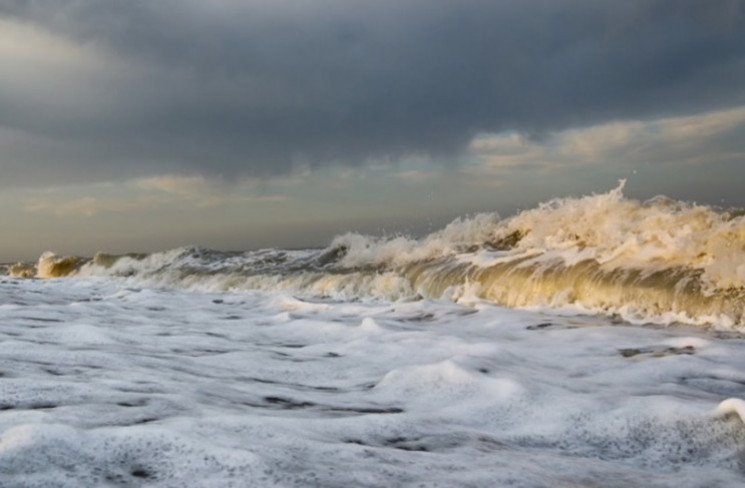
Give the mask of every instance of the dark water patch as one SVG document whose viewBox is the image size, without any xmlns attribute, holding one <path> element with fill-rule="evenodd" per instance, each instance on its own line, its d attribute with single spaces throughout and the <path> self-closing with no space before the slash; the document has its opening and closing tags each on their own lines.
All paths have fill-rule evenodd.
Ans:
<svg viewBox="0 0 745 488">
<path fill-rule="evenodd" d="M 131 426 L 147 424 L 158 421 L 161 419 L 154 417 L 146 417 L 135 421 L 127 425 Z"/>
<path fill-rule="evenodd" d="M 215 355 L 224 354 L 237 351 L 237 349 L 225 349 L 205 348 L 199 349 L 193 349 L 194 353 L 205 355 Z"/>
<path fill-rule="evenodd" d="M 26 407 L 27 409 L 32 410 L 48 410 L 57 408 L 59 405 L 54 404 L 50 403 L 39 403 L 35 404 L 31 404 Z"/>
<path fill-rule="evenodd" d="M 327 352 L 324 357 L 331 358 L 338 358 L 342 357 L 342 355 L 338 353 L 332 352 Z"/>
<path fill-rule="evenodd" d="M 132 477 L 143 479 L 148 479 L 154 476 L 153 475 L 152 473 L 142 468 L 134 468 L 130 473 Z"/>
<path fill-rule="evenodd" d="M 198 357 L 213 356 L 224 354 L 237 351 L 234 349 L 227 349 L 207 348 L 185 349 L 176 347 L 170 349 L 170 352 L 176 354 L 180 356 L 198 358 Z M 181 368 L 173 368 L 179 371 L 186 371 Z"/>
<path fill-rule="evenodd" d="M 741 330 L 712 330 L 711 333 L 715 338 L 720 339 L 728 340 L 737 339 L 741 340 L 745 338 L 745 331 Z"/>
<path fill-rule="evenodd" d="M 263 397 L 263 403 L 249 402 L 240 402 L 241 405 L 257 408 L 268 408 L 280 410 L 307 410 L 324 413 L 341 415 L 345 416 L 354 415 L 389 414 L 395 414 L 404 413 L 403 409 L 395 407 L 386 408 L 382 407 L 358 406 L 340 406 L 319 404 L 314 402 L 299 400 L 292 398 L 272 395 Z"/>
<path fill-rule="evenodd" d="M 394 438 L 387 439 L 383 442 L 386 447 L 390 447 L 401 450 L 408 451 L 425 452 L 429 452 L 430 450 L 427 446 L 419 442 L 419 439 L 410 439 L 403 437 L 396 437 Z"/>
<path fill-rule="evenodd" d="M 59 405 L 51 403 L 43 402 L 38 403 L 22 404 L 0 404 L 0 411 L 19 410 L 50 410 L 59 407 Z"/>
<path fill-rule="evenodd" d="M 467 448 L 474 449 L 484 453 L 493 453 L 505 450 L 512 447 L 505 443 L 485 435 L 476 435 L 469 433 L 448 433 L 446 434 L 439 434 L 416 436 L 397 436 L 381 438 L 363 439 L 354 437 L 341 439 L 342 443 L 378 448 L 391 448 L 404 451 L 415 452 L 448 452 L 454 449 Z"/>
<path fill-rule="evenodd" d="M 265 384 L 277 385 L 282 384 L 286 384 L 284 383 L 273 380 L 263 378 L 247 377 L 240 377 L 235 379 L 242 381 L 255 382 Z M 294 385 L 290 384 L 288 384 L 292 386 Z"/>
<path fill-rule="evenodd" d="M 363 446 L 371 446 L 371 445 L 359 439 L 342 439 L 343 443 L 360 445 Z"/>
<path fill-rule="evenodd" d="M 47 373 L 54 376 L 64 376 L 66 373 L 60 371 L 56 369 L 50 368 L 43 368 L 42 370 Z"/>
<path fill-rule="evenodd" d="M 74 303 L 83 303 L 98 302 L 103 301 L 103 298 L 99 297 L 90 297 L 88 298 L 82 298 L 75 301 Z"/>
<path fill-rule="evenodd" d="M 263 401 L 270 405 L 277 407 L 281 409 L 293 410 L 298 409 L 304 409 L 316 406 L 314 402 L 300 401 L 284 397 L 272 396 L 263 396 Z"/>
<path fill-rule="evenodd" d="M 127 408 L 140 407 L 146 406 L 148 403 L 146 399 L 136 399 L 138 400 L 127 401 L 117 402 L 116 405 Z"/>
<path fill-rule="evenodd" d="M 507 444 L 491 437 L 483 435 L 477 437 L 472 443 L 474 447 L 478 450 L 482 452 L 494 452 L 502 450 L 509 448 Z"/>
<path fill-rule="evenodd" d="M 109 484 L 112 484 L 116 486 L 141 486 L 142 481 L 147 480 L 154 481 L 157 477 L 154 471 L 139 466 L 135 466 L 130 468 L 123 468 L 121 473 L 109 473 L 104 476 L 104 480 Z"/>
<path fill-rule="evenodd" d="M 64 321 L 61 319 L 45 317 L 33 317 L 23 316 L 25 317 L 20 317 L 17 319 L 22 320 L 27 320 L 36 322 L 51 323 L 60 323 Z"/>
<path fill-rule="evenodd" d="M 527 326 L 526 329 L 529 330 L 543 330 L 553 328 L 567 328 L 569 327 L 559 325 L 559 324 L 548 322 L 543 322 L 545 323 L 541 323 Z"/>
<path fill-rule="evenodd" d="M 300 363 L 316 361 L 320 360 L 322 358 L 314 357 L 300 357 L 280 351 L 271 351 L 271 354 L 283 361 L 287 361 L 296 363 Z"/>
<path fill-rule="evenodd" d="M 205 335 L 212 337 L 224 339 L 229 340 L 229 337 L 226 335 L 220 333 L 212 332 L 206 332 Z"/>
<path fill-rule="evenodd" d="M 653 347 L 633 348 L 624 348 L 619 350 L 619 354 L 625 358 L 630 358 L 640 356 L 658 358 L 674 355 L 692 355 L 696 352 L 694 346 L 674 347 Z"/>
<path fill-rule="evenodd" d="M 336 387 L 322 386 L 313 386 L 301 385 L 300 387 L 316 391 L 327 392 L 336 392 L 341 391 L 341 389 Z"/>
<path fill-rule="evenodd" d="M 428 322 L 434 321 L 436 318 L 435 314 L 431 313 L 424 313 L 413 316 L 403 318 L 402 321 L 409 322 L 419 323 Z"/>
<path fill-rule="evenodd" d="M 368 407 L 337 407 L 329 406 L 321 409 L 326 412 L 353 414 L 365 415 L 370 414 L 399 414 L 404 412 L 403 409 L 395 407 L 388 408 Z"/>
<path fill-rule="evenodd" d="M 283 382 L 264 378 L 248 377 L 237 378 L 242 381 L 254 382 L 264 384 L 288 387 L 293 389 L 310 391 L 327 392 L 338 392 L 343 390 L 337 387 L 329 386 L 310 385 L 290 382 Z"/>
<path fill-rule="evenodd" d="M 159 385 L 142 382 L 138 381 L 125 386 L 120 386 L 115 389 L 118 391 L 127 394 L 136 394 L 159 395 L 167 394 L 167 392 Z"/>
<path fill-rule="evenodd" d="M 558 325 L 550 322 L 543 322 L 545 323 L 541 323 L 526 327 L 528 328 L 526 329 L 532 330 L 541 329 L 556 326 Z"/>
</svg>

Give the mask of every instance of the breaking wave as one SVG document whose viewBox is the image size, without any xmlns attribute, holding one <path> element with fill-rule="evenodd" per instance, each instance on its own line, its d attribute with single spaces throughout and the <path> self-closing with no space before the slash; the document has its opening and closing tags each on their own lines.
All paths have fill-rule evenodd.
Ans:
<svg viewBox="0 0 745 488">
<path fill-rule="evenodd" d="M 574 307 L 589 312 L 616 315 L 633 322 L 684 323 L 730 327 L 745 327 L 745 211 L 725 210 L 658 197 L 644 202 L 623 197 L 623 183 L 606 193 L 576 198 L 556 199 L 503 220 L 495 212 L 456 220 L 443 229 L 420 239 L 404 237 L 372 237 L 355 234 L 338 235 L 326 249 L 297 251 L 273 249 L 249 252 L 227 253 L 191 246 L 160 253 L 118 255 L 98 254 L 92 258 L 62 257 L 46 252 L 35 266 L 19 264 L 8 268 L 7 273 L 18 276 L 58 277 L 71 276 L 105 276 L 118 277 L 145 285 L 189 288 L 206 291 L 238 291 L 252 289 L 286 290 L 297 293 L 348 299 L 366 298 L 413 299 L 421 297 L 460 300 L 483 299 L 511 307 Z"/>
</svg>

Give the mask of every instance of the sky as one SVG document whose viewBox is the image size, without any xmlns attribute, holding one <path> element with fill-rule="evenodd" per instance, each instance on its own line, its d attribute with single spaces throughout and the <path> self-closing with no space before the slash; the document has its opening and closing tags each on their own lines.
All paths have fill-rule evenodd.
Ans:
<svg viewBox="0 0 745 488">
<path fill-rule="evenodd" d="M 427 233 L 460 216 L 487 211 L 506 216 L 551 198 L 608 191 L 626 178 L 625 194 L 638 199 L 661 195 L 713 205 L 745 208 L 745 0 L 285 0 L 5 0 L 0 3 L 0 163 L 0 262 L 34 259 L 45 250 L 77 255 L 160 250 L 191 244 L 223 249 L 322 246 L 345 230 L 376 234 Z"/>
</svg>

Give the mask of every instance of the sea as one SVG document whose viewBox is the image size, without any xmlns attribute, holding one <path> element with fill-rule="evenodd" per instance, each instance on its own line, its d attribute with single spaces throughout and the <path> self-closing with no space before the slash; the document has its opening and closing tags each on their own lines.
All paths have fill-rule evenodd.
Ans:
<svg viewBox="0 0 745 488">
<path fill-rule="evenodd" d="M 228 252 L 193 246 L 146 254 L 62 256 L 47 251 L 35 263 L 6 263 L 0 270 L 0 487 L 744 487 L 745 481 L 745 212 L 677 201 L 660 196 L 644 202 L 623 196 L 623 184 L 607 193 L 553 200 L 506 218 L 492 212 L 462 218 L 425 237 L 340 235 L 322 249 L 274 249 Z"/>
</svg>

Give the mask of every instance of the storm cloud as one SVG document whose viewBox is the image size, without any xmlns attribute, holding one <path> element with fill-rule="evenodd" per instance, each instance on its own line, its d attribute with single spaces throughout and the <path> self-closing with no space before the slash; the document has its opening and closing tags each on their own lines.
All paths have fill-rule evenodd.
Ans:
<svg viewBox="0 0 745 488">
<path fill-rule="evenodd" d="M 3 185 L 141 176 L 166 172 L 195 172 L 224 178 L 285 174 L 298 165 L 311 167 L 333 162 L 348 165 L 420 155 L 453 162 L 477 134 L 516 131 L 538 139 L 554 131 L 612 121 L 683 115 L 745 104 L 745 2 L 736 0 L 657 0 L 630 1 L 564 0 L 409 0 L 349 1 L 131 0 L 18 0 L 0 4 L 0 157 L 4 170 Z"/>
</svg>

